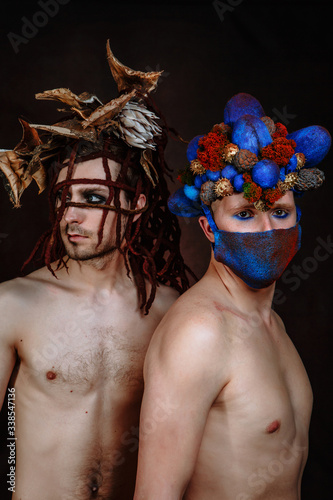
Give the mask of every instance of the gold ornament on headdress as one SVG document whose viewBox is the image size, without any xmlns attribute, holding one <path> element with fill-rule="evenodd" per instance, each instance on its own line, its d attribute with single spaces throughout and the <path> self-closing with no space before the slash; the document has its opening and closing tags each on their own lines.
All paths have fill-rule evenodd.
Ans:
<svg viewBox="0 0 333 500">
<path fill-rule="evenodd" d="M 267 211 L 271 208 L 261 199 L 257 200 L 259 201 L 254 202 L 254 205 L 255 209 L 260 210 L 258 211 L 265 212 Z"/>
<path fill-rule="evenodd" d="M 101 132 L 111 133 L 119 137 L 130 146 L 142 149 L 141 164 L 154 187 L 157 181 L 157 174 L 152 164 L 148 150 L 155 149 L 154 137 L 160 135 L 163 129 L 155 122 L 159 118 L 153 112 L 147 109 L 142 98 L 155 89 L 162 71 L 148 72 L 135 71 L 119 62 L 113 54 L 107 40 L 107 59 L 114 79 L 121 95 L 104 104 L 94 95 L 86 92 L 77 95 L 66 88 L 60 88 L 46 91 L 36 94 L 36 100 L 53 100 L 63 103 L 67 108 L 58 111 L 70 111 L 72 116 L 52 125 L 36 124 L 29 124 L 21 119 L 23 134 L 22 141 L 12 150 L 0 150 L 0 172 L 14 207 L 20 207 L 20 199 L 23 192 L 33 179 L 38 185 L 40 193 L 46 186 L 46 177 L 43 162 L 55 156 L 65 147 L 63 142 L 67 139 L 84 140 L 93 143 L 98 142 Z M 43 139 L 39 136 L 38 130 L 44 132 Z"/>
<path fill-rule="evenodd" d="M 282 182 L 283 187 L 285 190 L 289 190 L 294 187 L 298 179 L 298 174 L 294 172 L 290 172 L 292 173 L 287 174 L 283 183 Z"/>
<path fill-rule="evenodd" d="M 232 163 L 234 157 L 239 150 L 238 146 L 232 143 L 230 143 L 225 146 L 223 153 L 224 158 L 227 163 Z"/>
<path fill-rule="evenodd" d="M 203 175 L 206 171 L 206 170 L 200 162 L 199 160 L 195 159 L 191 161 L 190 166 L 190 170 L 196 175 Z"/>
<path fill-rule="evenodd" d="M 220 197 L 229 196 L 233 194 L 234 190 L 230 180 L 229 180 L 225 178 L 222 178 L 215 182 L 215 192 L 218 197 Z"/>
<path fill-rule="evenodd" d="M 302 153 L 296 153 L 295 155 L 297 158 L 297 169 L 300 169 L 305 165 L 306 159 L 305 155 Z"/>
</svg>

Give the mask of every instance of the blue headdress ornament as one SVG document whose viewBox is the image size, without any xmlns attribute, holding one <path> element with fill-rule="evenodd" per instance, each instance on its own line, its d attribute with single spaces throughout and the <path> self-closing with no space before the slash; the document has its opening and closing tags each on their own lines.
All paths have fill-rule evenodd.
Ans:
<svg viewBox="0 0 333 500">
<path fill-rule="evenodd" d="M 272 119 L 266 115 L 259 101 L 249 94 L 239 93 L 231 98 L 225 106 L 223 122 L 214 126 L 208 134 L 196 136 L 189 144 L 187 150 L 188 165 L 180 174 L 179 179 L 184 185 L 169 198 L 168 204 L 170 211 L 179 216 L 194 217 L 204 214 L 203 206 L 208 206 L 218 198 L 242 192 L 244 197 L 259 210 L 266 211 L 289 190 L 299 195 L 308 190 L 317 188 L 324 182 L 324 172 L 314 167 L 321 162 L 329 151 L 331 140 L 329 132 L 321 126 L 310 126 L 289 134 L 285 126 L 280 123 L 274 123 Z"/>
</svg>

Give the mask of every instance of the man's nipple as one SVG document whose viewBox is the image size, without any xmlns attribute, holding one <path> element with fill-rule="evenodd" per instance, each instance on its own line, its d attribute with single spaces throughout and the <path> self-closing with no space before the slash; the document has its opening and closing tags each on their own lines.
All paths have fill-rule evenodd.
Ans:
<svg viewBox="0 0 333 500">
<path fill-rule="evenodd" d="M 46 374 L 46 378 L 49 380 L 54 380 L 56 377 L 57 376 L 55 372 L 53 371 L 48 371 Z"/>
<path fill-rule="evenodd" d="M 281 425 L 279 420 L 276 420 L 271 423 L 271 424 L 267 426 L 266 431 L 267 433 L 271 434 L 279 430 L 279 429 Z"/>
</svg>

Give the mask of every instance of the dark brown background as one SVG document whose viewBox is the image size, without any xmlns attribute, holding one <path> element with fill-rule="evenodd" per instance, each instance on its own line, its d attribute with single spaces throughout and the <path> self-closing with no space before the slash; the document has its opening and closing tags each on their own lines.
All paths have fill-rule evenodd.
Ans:
<svg viewBox="0 0 333 500">
<path fill-rule="evenodd" d="M 285 123 L 290 131 L 314 124 L 320 124 L 332 131 L 332 34 L 330 1 L 227 0 L 220 3 L 220 16 L 211 1 L 128 2 L 71 0 L 60 6 L 58 13 L 46 20 L 35 15 L 43 9 L 37 1 L 15 1 L 2 2 L 0 8 L 1 29 L 0 48 L 1 82 L 0 148 L 12 148 L 19 141 L 21 132 L 17 119 L 19 115 L 35 123 L 51 123 L 57 119 L 56 104 L 34 100 L 34 93 L 57 87 L 67 87 L 76 93 L 87 91 L 95 93 L 104 101 L 116 96 L 116 88 L 108 68 L 105 55 L 105 44 L 108 37 L 116 57 L 133 68 L 147 71 L 161 69 L 166 70 L 154 98 L 168 121 L 187 141 L 197 134 L 207 132 L 215 122 L 222 121 L 224 105 L 231 96 L 240 91 L 252 93 L 260 100 L 267 114 Z M 332 238 L 332 220 L 330 203 L 333 181 L 330 154 L 321 166 L 326 174 L 326 182 L 320 191 L 307 194 L 302 201 L 303 247 L 292 262 L 301 267 L 303 275 L 296 288 L 295 282 L 279 282 L 276 306 L 306 366 L 314 391 L 314 410 L 310 435 L 310 454 L 303 481 L 303 500 L 331 500 L 332 438 L 332 365 L 331 361 L 332 255 L 326 251 L 327 260 L 314 261 L 314 252 L 321 240 Z M 35 188 L 31 186 L 22 198 L 23 208 L 14 210 L 0 185 L 0 281 L 10 279 L 18 275 L 20 267 L 47 224 L 46 198 L 44 194 L 37 198 Z M 194 220 L 185 219 L 180 222 L 183 230 L 182 248 L 185 258 L 200 277 L 208 264 L 210 249 Z M 26 44 L 21 43 L 16 54 L 7 36 L 11 32 L 21 36 L 25 18 L 43 24 Z M 167 158 L 175 177 L 186 161 L 184 145 L 171 139 L 168 148 Z M 5 410 L 2 416 L 1 498 L 6 498 L 7 450 L 5 446 L 7 418 Z M 178 187 L 176 182 L 170 189 Z"/>
</svg>

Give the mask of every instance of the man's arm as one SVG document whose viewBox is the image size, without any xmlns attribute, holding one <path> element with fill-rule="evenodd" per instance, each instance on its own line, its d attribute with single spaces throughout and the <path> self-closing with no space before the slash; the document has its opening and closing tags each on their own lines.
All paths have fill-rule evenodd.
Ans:
<svg viewBox="0 0 333 500">
<path fill-rule="evenodd" d="M 178 500 L 182 498 L 193 472 L 208 414 L 212 405 L 226 382 L 221 355 L 223 349 L 220 331 L 221 326 L 214 325 L 214 318 L 208 318 L 181 320 L 177 305 L 164 319 L 155 333 L 147 354 L 145 365 L 145 391 L 143 399 L 140 422 L 139 457 L 135 500 Z"/>
<path fill-rule="evenodd" d="M 16 350 L 14 344 L 13 319 L 19 315 L 19 311 L 15 309 L 12 298 L 12 286 L 8 283 L 3 283 L 0 288 L 0 369 L 0 408 L 2 407 L 5 396 L 8 383 L 16 361 Z"/>
</svg>

